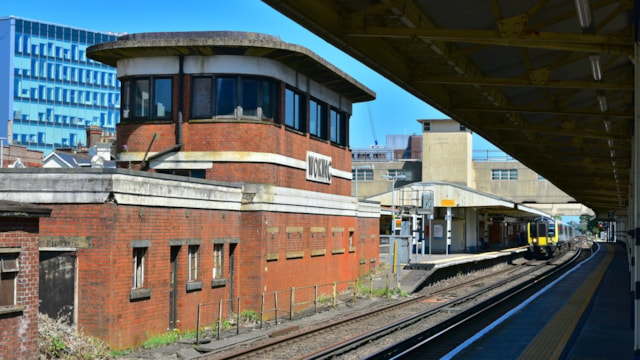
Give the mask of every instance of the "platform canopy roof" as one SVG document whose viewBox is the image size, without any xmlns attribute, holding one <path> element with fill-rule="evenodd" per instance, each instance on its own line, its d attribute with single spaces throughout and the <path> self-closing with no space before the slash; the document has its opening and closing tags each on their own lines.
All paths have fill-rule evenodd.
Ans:
<svg viewBox="0 0 640 360">
<path fill-rule="evenodd" d="M 430 0 L 262 0 L 269 5 L 357 59 L 448 116 L 474 131 L 550 181 L 579 202 L 594 210 L 598 216 L 626 214 L 629 194 L 634 110 L 634 2 L 630 0 L 493 0 L 489 1 L 463 0 L 434 1 Z"/>
<path fill-rule="evenodd" d="M 515 203 L 511 200 L 470 188 L 462 185 L 443 182 L 418 182 L 395 188 L 392 199 L 392 191 L 386 192 L 369 197 L 365 200 L 378 202 L 388 208 L 387 212 L 383 207 L 382 213 L 391 213 L 391 205 L 397 209 L 401 208 L 410 213 L 423 214 L 429 210 L 433 214 L 433 209 L 442 207 L 473 208 L 495 216 L 509 216 L 523 218 L 552 217 L 552 215 L 529 205 Z M 423 207 L 423 196 L 427 196 L 429 200 L 424 200 L 428 205 Z"/>
</svg>

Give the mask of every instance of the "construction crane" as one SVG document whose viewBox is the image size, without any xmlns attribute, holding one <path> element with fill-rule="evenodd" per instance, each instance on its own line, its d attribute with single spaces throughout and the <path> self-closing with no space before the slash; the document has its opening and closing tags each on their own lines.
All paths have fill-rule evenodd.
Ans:
<svg viewBox="0 0 640 360">
<path fill-rule="evenodd" d="M 370 123 L 371 128 L 374 141 L 374 146 L 376 147 L 378 146 L 378 142 L 376 134 L 374 121 L 372 116 L 370 107 L 371 107 L 370 102 L 368 102 L 367 105 L 368 112 Z"/>
</svg>

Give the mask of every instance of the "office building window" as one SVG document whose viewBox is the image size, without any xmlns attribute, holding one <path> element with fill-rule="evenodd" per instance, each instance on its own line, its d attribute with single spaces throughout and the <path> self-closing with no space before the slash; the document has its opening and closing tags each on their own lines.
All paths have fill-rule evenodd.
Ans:
<svg viewBox="0 0 640 360">
<path fill-rule="evenodd" d="M 492 180 L 518 180 L 518 176 L 517 169 L 492 169 Z"/>
<path fill-rule="evenodd" d="M 391 169 L 387 171 L 387 175 L 390 177 L 398 176 L 403 177 L 404 175 L 404 178 L 398 180 L 405 181 L 413 181 L 413 172 L 412 170 L 400 169 Z"/>
<path fill-rule="evenodd" d="M 359 181 L 373 181 L 373 170 L 371 169 L 361 169 L 357 170 L 357 175 L 355 168 L 352 172 L 353 179 Z"/>
</svg>

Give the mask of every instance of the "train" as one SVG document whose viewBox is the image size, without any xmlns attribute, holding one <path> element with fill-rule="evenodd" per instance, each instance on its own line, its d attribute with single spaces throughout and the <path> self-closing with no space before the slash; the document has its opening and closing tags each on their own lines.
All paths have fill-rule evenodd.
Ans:
<svg viewBox="0 0 640 360">
<path fill-rule="evenodd" d="M 527 233 L 528 252 L 531 257 L 544 258 L 549 258 L 559 254 L 567 250 L 575 236 L 575 228 L 561 221 L 550 218 L 542 217 L 527 222 Z"/>
</svg>

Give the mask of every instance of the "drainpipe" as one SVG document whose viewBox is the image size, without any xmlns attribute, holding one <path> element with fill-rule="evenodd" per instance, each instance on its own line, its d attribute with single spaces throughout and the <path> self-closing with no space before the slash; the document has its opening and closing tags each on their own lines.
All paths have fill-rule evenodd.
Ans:
<svg viewBox="0 0 640 360">
<path fill-rule="evenodd" d="M 183 88 L 184 82 L 184 56 L 180 55 L 179 58 L 179 90 L 178 113 L 177 136 L 177 141 L 176 145 L 183 145 L 183 110 L 184 92 Z"/>
</svg>

